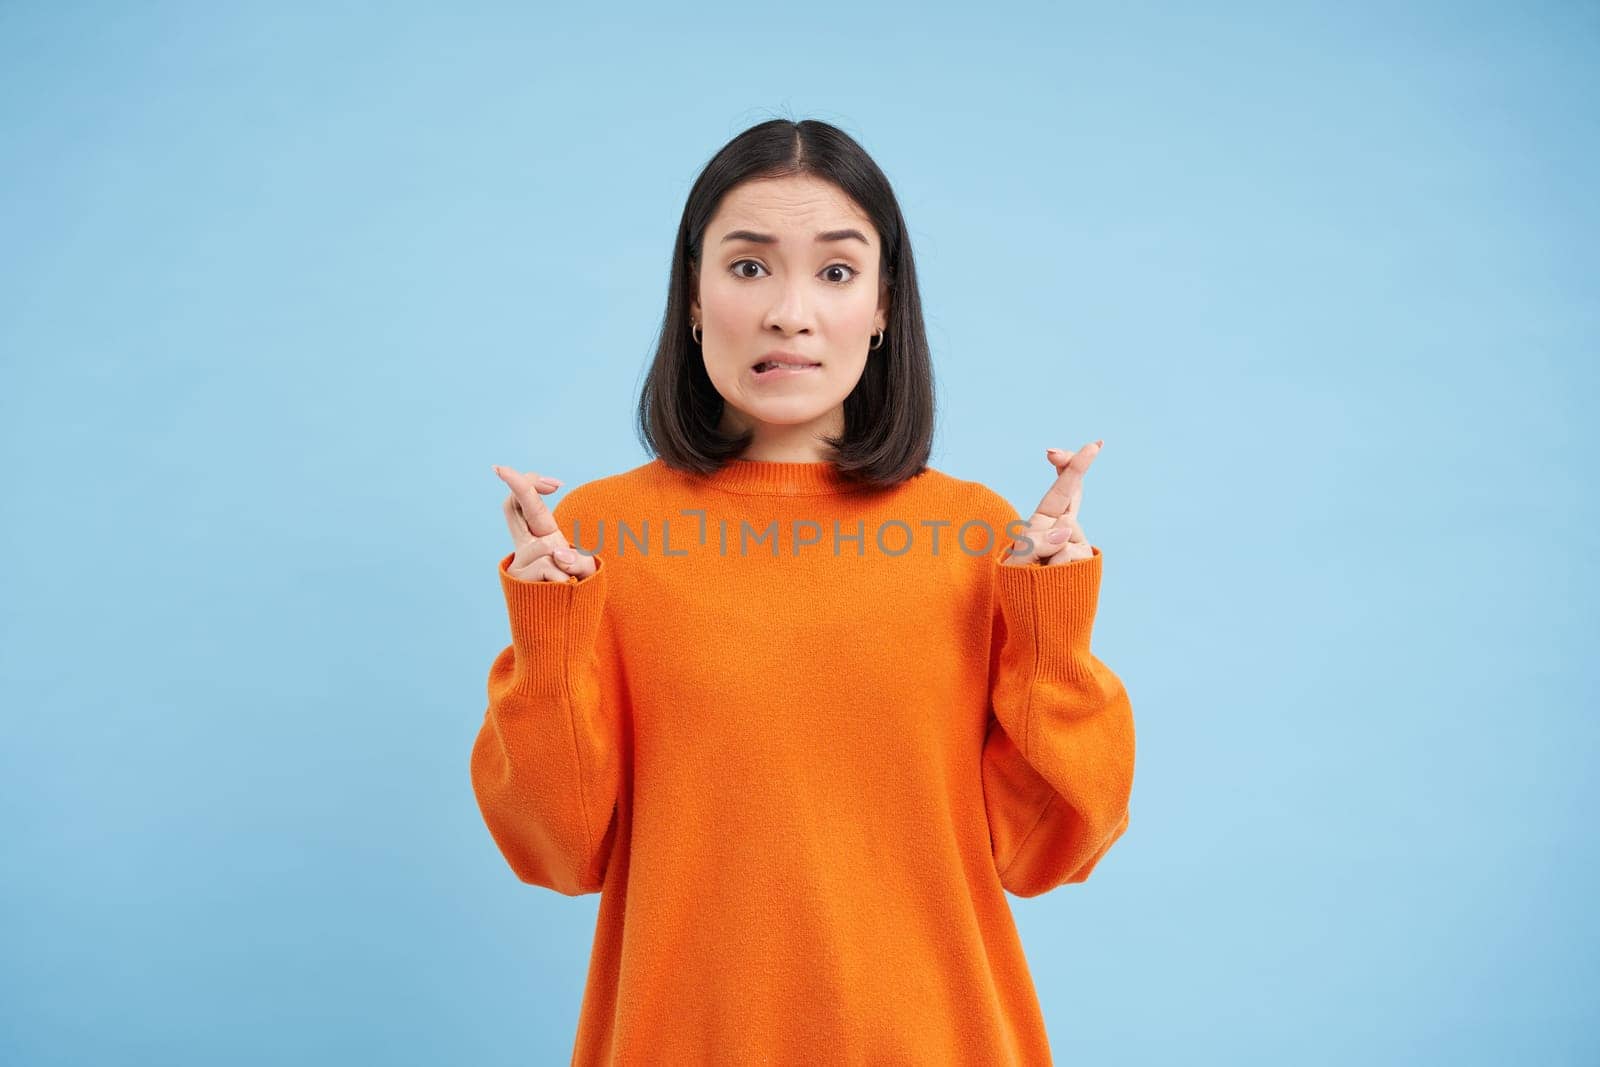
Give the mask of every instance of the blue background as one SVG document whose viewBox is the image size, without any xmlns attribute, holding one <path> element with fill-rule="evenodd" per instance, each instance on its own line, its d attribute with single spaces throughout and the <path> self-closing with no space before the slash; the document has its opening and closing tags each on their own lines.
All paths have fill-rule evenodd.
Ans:
<svg viewBox="0 0 1600 1067">
<path fill-rule="evenodd" d="M 1027 511 L 1050 483 L 1044 448 L 1107 440 L 1084 491 L 1084 528 L 1106 556 L 1095 650 L 1129 685 L 1140 735 L 1131 829 L 1086 883 L 1013 903 L 1059 1062 L 1090 1064 L 1594 1063 L 1600 1056 L 1596 898 L 1595 446 L 1600 15 L 1594 4 L 1020 5 L 994 9 L 709 6 L 574 13 L 530 6 L 158 5 L 0 5 L 0 439 L 3 443 L 0 1052 L 8 1063 L 560 1063 L 570 1054 L 598 897 L 568 898 L 517 883 L 481 824 L 467 774 L 491 660 L 510 637 L 494 566 L 508 548 L 495 462 L 582 482 L 646 461 L 631 429 L 635 394 L 661 322 L 672 237 L 692 178 L 726 139 L 767 117 L 825 118 L 860 139 L 893 180 L 911 227 L 941 390 L 935 467 L 989 484 Z"/>
</svg>

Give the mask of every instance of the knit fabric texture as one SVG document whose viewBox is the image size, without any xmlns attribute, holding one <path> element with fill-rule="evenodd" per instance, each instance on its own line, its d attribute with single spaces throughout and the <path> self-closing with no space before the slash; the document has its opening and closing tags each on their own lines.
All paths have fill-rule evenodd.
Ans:
<svg viewBox="0 0 1600 1067">
<path fill-rule="evenodd" d="M 595 556 L 595 573 L 565 582 L 521 581 L 498 563 L 512 639 L 489 668 L 487 711 L 470 753 L 471 783 L 491 838 L 519 880 L 567 895 L 602 893 L 573 1052 L 573 1064 L 1050 1064 L 1044 1019 L 1005 892 L 1028 898 L 1086 878 L 1127 828 L 1136 747 L 1131 705 L 1122 681 L 1089 650 L 1104 556 L 1060 564 L 1003 565 L 1023 517 L 993 489 L 928 468 L 892 489 L 861 489 L 827 463 L 734 460 L 710 475 L 679 471 L 658 460 L 569 489 L 552 510 L 568 542 Z"/>
</svg>

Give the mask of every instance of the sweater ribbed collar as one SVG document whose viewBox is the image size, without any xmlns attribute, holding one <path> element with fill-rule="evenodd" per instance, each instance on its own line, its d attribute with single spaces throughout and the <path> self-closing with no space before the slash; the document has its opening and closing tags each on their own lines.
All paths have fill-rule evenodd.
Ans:
<svg viewBox="0 0 1600 1067">
<path fill-rule="evenodd" d="M 805 462 L 790 462 L 731 459 L 715 472 L 697 477 L 708 487 L 745 495 L 801 496 L 841 494 L 861 490 L 860 484 L 845 478 L 831 461 Z"/>
</svg>

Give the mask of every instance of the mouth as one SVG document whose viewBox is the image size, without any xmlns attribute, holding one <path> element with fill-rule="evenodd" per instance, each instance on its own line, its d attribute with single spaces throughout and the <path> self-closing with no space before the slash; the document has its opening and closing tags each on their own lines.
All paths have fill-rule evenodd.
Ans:
<svg viewBox="0 0 1600 1067">
<path fill-rule="evenodd" d="M 759 380 L 791 377 L 812 372 L 820 368 L 821 364 L 813 361 L 790 357 L 763 359 L 752 366 L 752 374 Z"/>
</svg>

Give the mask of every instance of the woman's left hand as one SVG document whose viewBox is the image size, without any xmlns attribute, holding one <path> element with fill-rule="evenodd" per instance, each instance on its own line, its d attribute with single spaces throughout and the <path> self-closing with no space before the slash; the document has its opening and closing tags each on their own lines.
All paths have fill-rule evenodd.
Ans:
<svg viewBox="0 0 1600 1067">
<path fill-rule="evenodd" d="M 1083 478 L 1103 445 L 1102 439 L 1071 453 L 1051 448 L 1046 452 L 1057 473 L 1056 479 L 1044 495 L 1034 513 L 1028 520 L 1024 536 L 1033 546 L 1026 551 L 1026 542 L 1019 537 L 1001 563 L 1012 566 L 1042 565 L 1060 565 L 1093 557 L 1093 551 L 1078 521 L 1081 504 Z"/>
</svg>

